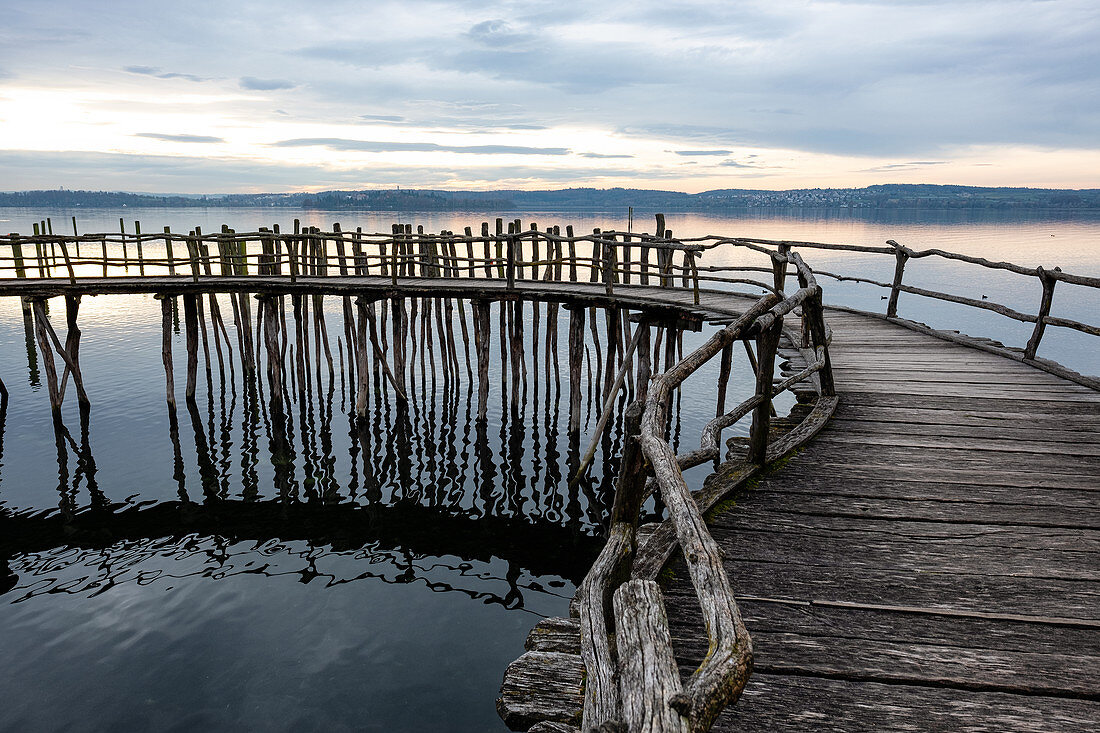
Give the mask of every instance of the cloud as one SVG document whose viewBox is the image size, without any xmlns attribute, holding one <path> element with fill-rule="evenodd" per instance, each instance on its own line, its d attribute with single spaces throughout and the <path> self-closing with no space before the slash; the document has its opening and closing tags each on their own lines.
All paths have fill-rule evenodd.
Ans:
<svg viewBox="0 0 1100 733">
<path fill-rule="evenodd" d="M 161 79 L 181 79 L 193 82 L 200 82 L 209 81 L 211 77 L 204 77 L 192 74 L 175 72 L 164 72 L 160 68 L 140 65 L 130 65 L 122 67 L 123 71 L 134 74 L 141 75 L 150 76 Z"/>
<path fill-rule="evenodd" d="M 402 122 L 406 119 L 399 115 L 382 115 L 362 114 L 358 118 L 370 122 Z"/>
<path fill-rule="evenodd" d="M 498 189 L 531 185 L 535 183 L 571 184 L 601 181 L 605 179 L 654 178 L 650 171 L 613 168 L 572 169 L 517 165 L 497 166 L 459 166 L 421 165 L 365 166 L 343 169 L 335 169 L 319 164 L 264 163 L 255 160 L 206 156 L 167 156 L 71 151 L 34 151 L 0 150 L 0 166 L 11 181 L 17 181 L 20 189 L 50 189 L 64 184 L 65 188 L 190 193 L 221 193 L 334 188 L 366 188 L 397 185 L 421 188 L 429 187 Z"/>
<path fill-rule="evenodd" d="M 240 77 L 239 83 L 241 88 L 249 90 L 262 91 L 285 90 L 294 88 L 298 85 L 290 81 L 283 79 L 264 79 L 248 76 Z"/>
<path fill-rule="evenodd" d="M 750 163 L 741 162 L 733 160 L 728 160 L 718 163 L 719 166 L 726 167 L 732 167 L 736 168 L 749 169 L 772 168 L 772 166 L 766 166 Z"/>
<path fill-rule="evenodd" d="M 860 172 L 889 172 L 903 170 L 912 170 L 930 166 L 945 165 L 949 161 L 911 161 L 911 162 L 887 164 L 861 170 Z"/>
<path fill-rule="evenodd" d="M 717 156 L 728 155 L 732 153 L 732 150 L 718 149 L 713 149 L 711 150 L 681 150 L 671 151 L 680 156 Z"/>
<path fill-rule="evenodd" d="M 579 156 L 587 158 L 600 159 L 630 158 L 634 157 L 633 155 L 623 154 L 606 154 L 591 152 L 578 153 Z"/>
<path fill-rule="evenodd" d="M 159 140 L 168 142 L 189 143 L 222 143 L 226 141 L 220 137 L 199 135 L 183 134 L 147 133 L 135 133 L 134 136 Z"/>
<path fill-rule="evenodd" d="M 367 141 L 338 138 L 297 138 L 272 143 L 272 147 L 324 147 L 330 150 L 377 153 L 390 152 L 447 152 L 471 154 L 549 155 L 554 156 L 566 155 L 572 152 L 566 148 L 556 148 L 501 145 L 478 145 L 464 146 L 419 142 L 401 142 Z"/>
</svg>

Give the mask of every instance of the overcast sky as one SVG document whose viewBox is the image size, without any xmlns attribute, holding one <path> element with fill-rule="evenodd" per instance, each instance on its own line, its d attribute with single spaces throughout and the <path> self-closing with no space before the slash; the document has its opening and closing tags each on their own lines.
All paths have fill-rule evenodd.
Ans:
<svg viewBox="0 0 1100 733">
<path fill-rule="evenodd" d="M 710 1 L 706 2 L 359 1 L 263 2 L 121 0 L 5 1 L 0 6 L 0 190 L 61 187 L 166 192 L 276 191 L 390 187 L 471 188 L 651 187 L 695 192 L 715 188 L 784 188 L 914 182 L 1071 187 L 1100 187 L 1100 2 L 1093 0 Z"/>
</svg>

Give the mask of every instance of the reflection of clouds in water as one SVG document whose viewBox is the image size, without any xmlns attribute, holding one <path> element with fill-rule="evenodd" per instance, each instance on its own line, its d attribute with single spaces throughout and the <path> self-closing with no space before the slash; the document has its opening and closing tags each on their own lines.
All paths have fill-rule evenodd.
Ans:
<svg viewBox="0 0 1100 733">
<path fill-rule="evenodd" d="M 104 549 L 67 548 L 16 555 L 8 564 L 18 579 L 5 598 L 9 603 L 22 603 L 39 596 L 54 594 L 78 595 L 90 598 L 131 585 L 144 586 L 158 585 L 168 592 L 176 579 L 201 578 L 217 581 L 247 575 L 282 578 L 327 589 L 363 580 L 373 580 L 388 584 L 420 584 L 432 592 L 452 592 L 467 596 L 470 600 L 543 615 L 572 595 L 573 585 L 561 577 L 547 576 L 537 578 L 502 561 L 464 561 L 459 558 L 422 555 L 367 546 L 356 550 L 339 551 L 305 542 L 282 542 L 277 540 L 233 542 L 224 538 L 190 535 L 186 537 L 118 542 Z"/>
</svg>

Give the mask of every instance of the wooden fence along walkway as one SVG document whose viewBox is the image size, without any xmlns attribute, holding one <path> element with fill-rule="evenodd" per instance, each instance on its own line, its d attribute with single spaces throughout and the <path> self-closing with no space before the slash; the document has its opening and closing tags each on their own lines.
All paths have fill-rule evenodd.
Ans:
<svg viewBox="0 0 1100 733">
<path fill-rule="evenodd" d="M 0 294 L 23 295 L 43 354 L 57 353 L 66 367 L 61 379 L 45 360 L 52 405 L 59 410 L 70 374 L 82 404 L 88 404 L 79 369 L 78 298 L 89 293 L 154 292 L 164 296 L 167 397 L 174 404 L 168 299 L 182 297 L 187 331 L 187 400 L 194 399 L 200 332 L 207 333 L 199 293 L 230 292 L 243 366 L 254 371 L 266 350 L 271 396 L 280 395 L 286 335 L 278 332 L 284 295 L 291 295 L 297 319 L 303 293 L 341 295 L 350 367 L 359 366 L 359 395 L 365 395 L 367 355 L 372 355 L 399 396 L 404 386 L 404 354 L 379 341 L 374 303 L 392 298 L 395 325 L 407 294 L 470 298 L 482 419 L 488 382 L 488 301 L 535 299 L 566 303 L 570 308 L 570 371 L 575 374 L 586 305 L 638 311 L 614 328 L 623 338 L 608 350 L 603 417 L 629 376 L 636 399 L 624 413 L 625 446 L 605 547 L 575 596 L 572 619 L 548 619 L 533 629 L 526 653 L 507 670 L 498 710 L 514 729 L 704 731 L 714 726 L 767 729 L 927 728 L 1018 729 L 1085 726 L 1100 718 L 1096 505 L 1100 459 L 1100 394 L 1096 382 L 1036 356 L 1048 325 L 1100 336 L 1099 327 L 1049 315 L 1057 282 L 1100 288 L 1100 279 L 929 250 L 714 237 L 674 239 L 659 216 L 656 234 L 522 229 L 520 222 L 432 236 L 396 225 L 389 235 L 313 230 L 171 234 L 9 237 Z M 1037 279 L 1043 291 L 1038 314 L 1025 314 L 995 303 L 904 285 L 906 263 L 938 256 Z M 1035 325 L 1026 349 L 1018 351 L 905 322 L 896 316 L 901 292 L 990 310 Z M 702 429 L 699 447 L 677 456 L 665 436 L 672 397 L 689 375 L 714 358 L 719 364 L 716 417 Z M 896 274 L 891 283 L 815 270 L 799 254 L 818 248 L 892 256 Z M 824 309 L 820 277 L 866 282 L 889 290 L 885 316 Z M 660 336 L 651 344 L 651 325 L 670 318 L 706 319 L 722 326 L 699 349 L 677 361 L 668 337 L 660 371 Z M 733 351 L 742 342 L 755 371 L 755 394 L 729 411 L 725 401 Z M 762 257 L 760 265 L 710 266 L 708 252 L 737 247 Z M 42 301 L 64 294 L 68 327 L 64 345 L 50 323 Z M 661 525 L 638 527 L 640 508 L 657 491 L 669 516 Z M 772 398 L 789 389 L 803 402 L 789 417 L 773 419 Z M 700 492 L 690 492 L 682 471 L 710 462 L 716 467 Z M 722 449 L 721 430 L 751 416 L 750 437 Z M 231 341 L 211 298 L 213 330 Z M 145 256 L 152 240 L 163 243 L 165 256 Z M 248 292 L 260 300 L 253 333 Z M 138 268 L 136 276 L 117 276 L 120 267 Z M 736 294 L 746 284 L 764 296 Z"/>
</svg>

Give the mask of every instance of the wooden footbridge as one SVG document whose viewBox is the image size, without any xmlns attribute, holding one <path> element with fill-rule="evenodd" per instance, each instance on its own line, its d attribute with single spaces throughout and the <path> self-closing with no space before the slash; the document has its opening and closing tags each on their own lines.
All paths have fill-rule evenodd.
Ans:
<svg viewBox="0 0 1100 733">
<path fill-rule="evenodd" d="M 22 296 L 42 349 L 63 359 L 62 378 L 46 366 L 52 404 L 59 410 L 70 374 L 83 401 L 76 311 L 83 294 L 149 292 L 183 300 L 188 337 L 187 400 L 195 395 L 200 333 L 207 334 L 200 293 L 230 292 L 242 364 L 256 370 L 265 351 L 271 396 L 281 395 L 286 334 L 279 332 L 284 297 L 291 297 L 297 320 L 305 294 L 342 297 L 350 368 L 357 369 L 359 394 L 369 389 L 370 359 L 400 396 L 406 384 L 398 334 L 406 297 L 457 298 L 466 349 L 468 300 L 483 420 L 491 335 L 487 301 L 565 303 L 570 317 L 570 405 L 579 404 L 579 340 L 589 306 L 609 307 L 617 339 L 607 347 L 601 431 L 625 381 L 634 398 L 619 417 L 626 439 L 604 548 L 576 593 L 570 618 L 545 619 L 532 630 L 525 652 L 506 670 L 498 710 L 510 728 L 531 731 L 876 730 L 1095 730 L 1100 704 L 1100 383 L 1036 356 L 1044 331 L 1053 325 L 1100 337 L 1099 327 L 1049 315 L 1057 282 L 1100 288 L 1100 279 L 931 250 L 711 237 L 675 239 L 659 216 L 655 234 L 522 228 L 519 222 L 433 236 L 396 225 L 389 235 L 314 230 L 164 234 L 7 237 L 11 252 L 0 294 Z M 1039 312 L 1031 315 L 991 302 L 904 285 L 906 263 L 934 256 L 1038 279 L 1042 289 Z M 934 329 L 896 317 L 901 293 L 973 306 L 1035 326 L 1024 350 Z M 716 418 L 699 428 L 699 447 L 676 455 L 666 432 L 675 395 L 686 379 L 713 358 L 719 363 Z M 823 249 L 879 254 L 895 260 L 893 282 L 815 270 L 809 252 Z M 824 306 L 822 279 L 857 280 L 889 291 L 883 316 Z M 725 403 L 734 349 L 743 343 L 754 370 L 755 393 L 730 410 Z M 719 326 L 698 350 L 680 357 L 674 348 L 674 330 L 699 321 Z M 69 330 L 63 343 L 51 325 L 42 301 L 65 295 Z M 665 508 L 666 521 L 638 527 L 640 510 L 655 493 Z M 391 350 L 379 335 L 376 304 L 389 302 L 395 331 Z M 773 416 L 773 397 L 790 389 L 799 400 L 789 416 Z M 710 463 L 714 470 L 698 491 L 691 491 L 683 471 Z M 724 264 L 718 255 L 735 249 L 760 256 L 760 264 Z M 722 430 L 751 418 L 749 437 L 722 442 Z M 167 398 L 174 404 L 170 343 L 166 334 Z M 253 330 L 246 292 L 261 302 Z M 214 336 L 229 333 L 212 312 Z"/>
</svg>

